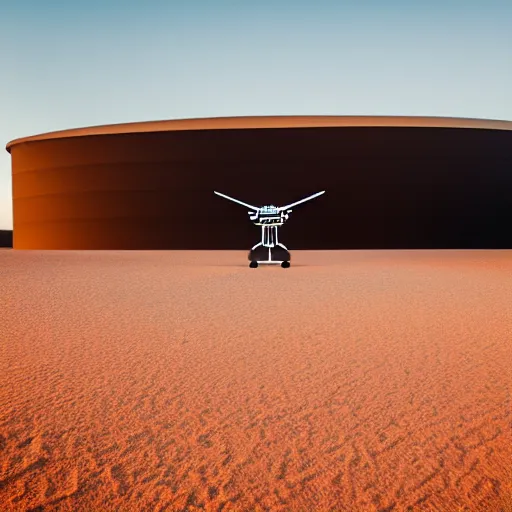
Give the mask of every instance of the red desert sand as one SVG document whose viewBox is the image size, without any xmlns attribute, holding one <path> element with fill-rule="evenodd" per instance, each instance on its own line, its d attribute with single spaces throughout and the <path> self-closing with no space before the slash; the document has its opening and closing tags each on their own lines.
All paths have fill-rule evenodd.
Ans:
<svg viewBox="0 0 512 512">
<path fill-rule="evenodd" d="M 511 409 L 512 359 L 512 251 L 377 251 L 293 252 L 292 268 L 248 268 L 245 251 L 208 252 L 26 251 L 0 250 L 0 511 L 9 511 L 323 511 L 510 511 L 512 496 L 512 418 Z"/>
</svg>

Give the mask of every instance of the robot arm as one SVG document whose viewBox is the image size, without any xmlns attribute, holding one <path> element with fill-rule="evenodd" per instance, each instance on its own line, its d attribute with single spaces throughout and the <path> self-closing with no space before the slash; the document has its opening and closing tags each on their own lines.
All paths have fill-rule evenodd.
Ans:
<svg viewBox="0 0 512 512">
<path fill-rule="evenodd" d="M 248 204 L 238 200 L 226 195 L 219 192 L 214 191 L 215 194 L 232 201 L 242 205 L 248 208 L 257 212 L 258 210 L 259 212 L 259 208 Z"/>
<path fill-rule="evenodd" d="M 287 210 L 292 207 L 312 199 L 317 197 L 325 193 L 325 191 L 321 191 L 298 201 L 279 208 L 279 210 Z"/>
</svg>

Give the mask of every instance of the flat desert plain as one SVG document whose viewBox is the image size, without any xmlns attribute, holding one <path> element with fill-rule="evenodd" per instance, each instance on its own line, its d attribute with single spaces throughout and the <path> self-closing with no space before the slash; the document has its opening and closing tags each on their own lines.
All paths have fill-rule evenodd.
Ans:
<svg viewBox="0 0 512 512">
<path fill-rule="evenodd" d="M 220 252 L 26 251 L 0 250 L 0 511 L 346 511 L 350 512 L 431 511 L 505 511 L 512 507 L 512 251 L 378 251 L 292 252 L 292 266 L 249 269 L 245 251 Z"/>
</svg>

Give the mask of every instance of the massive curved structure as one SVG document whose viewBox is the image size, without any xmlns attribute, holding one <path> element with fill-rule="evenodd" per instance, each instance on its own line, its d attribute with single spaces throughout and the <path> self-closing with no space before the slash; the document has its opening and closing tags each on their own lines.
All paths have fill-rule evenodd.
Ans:
<svg viewBox="0 0 512 512">
<path fill-rule="evenodd" d="M 512 122 L 469 119 L 413 117 L 326 117 L 246 117 L 180 120 L 123 124 L 61 131 L 15 140 L 6 145 L 12 156 L 14 249 L 248 249 L 259 240 L 260 231 L 249 222 L 246 208 L 214 196 L 214 189 L 254 205 L 289 203 L 323 189 L 326 194 L 297 208 L 280 232 L 281 240 L 291 249 L 442 248 L 512 248 Z"/>
</svg>

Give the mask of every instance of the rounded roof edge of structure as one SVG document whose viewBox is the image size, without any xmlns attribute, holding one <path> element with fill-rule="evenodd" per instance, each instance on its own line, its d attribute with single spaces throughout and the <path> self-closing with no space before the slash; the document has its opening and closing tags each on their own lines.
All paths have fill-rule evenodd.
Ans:
<svg viewBox="0 0 512 512">
<path fill-rule="evenodd" d="M 121 123 L 60 130 L 15 139 L 7 143 L 6 149 L 9 153 L 13 146 L 26 142 L 86 136 L 181 131 L 236 129 L 308 128 L 347 127 L 420 127 L 443 128 L 464 128 L 506 130 L 512 131 L 512 121 L 469 118 L 411 116 L 240 116 L 236 117 L 223 117 L 197 118 Z"/>
</svg>

